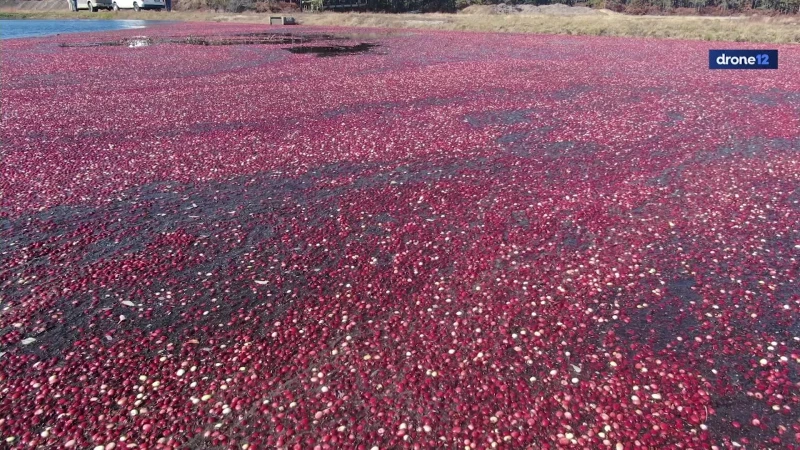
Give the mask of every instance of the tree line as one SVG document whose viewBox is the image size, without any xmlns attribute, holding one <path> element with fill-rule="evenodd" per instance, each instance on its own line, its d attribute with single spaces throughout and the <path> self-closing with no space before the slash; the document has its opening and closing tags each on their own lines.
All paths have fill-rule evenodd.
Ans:
<svg viewBox="0 0 800 450">
<path fill-rule="evenodd" d="M 497 4 L 518 5 L 544 5 L 553 4 L 580 5 L 598 8 L 605 8 L 629 14 L 728 14 L 761 12 L 765 13 L 800 14 L 800 0 L 585 0 L 579 3 L 574 0 L 317 0 L 316 3 L 321 2 L 326 10 L 358 10 L 384 12 L 454 12 L 472 5 L 493 5 Z M 205 0 L 208 7 L 229 12 L 257 11 L 261 12 L 284 11 L 299 7 L 299 0 L 284 1 L 280 0 Z"/>
<path fill-rule="evenodd" d="M 755 12 L 790 14 L 800 14 L 800 0 L 587 0 L 583 3 L 570 0 L 454 0 L 452 10 L 462 9 L 473 4 L 484 5 L 500 4 L 521 5 L 545 5 L 561 3 L 571 6 L 580 5 L 598 8 L 605 8 L 620 12 L 635 14 L 660 14 L 677 12 L 688 13 L 710 13 L 727 14 Z M 425 10 L 440 7 L 442 0 L 429 0 L 426 5 L 419 8 Z M 412 2 L 416 0 L 406 0 Z M 417 0 L 423 2 L 427 0 Z"/>
<path fill-rule="evenodd" d="M 759 12 L 789 14 L 797 14 L 800 10 L 800 0 L 590 0 L 590 5 L 607 8 L 618 11 L 636 14 L 663 13 L 692 9 L 699 13 L 714 13 L 729 14 L 750 12 L 751 13 Z"/>
</svg>

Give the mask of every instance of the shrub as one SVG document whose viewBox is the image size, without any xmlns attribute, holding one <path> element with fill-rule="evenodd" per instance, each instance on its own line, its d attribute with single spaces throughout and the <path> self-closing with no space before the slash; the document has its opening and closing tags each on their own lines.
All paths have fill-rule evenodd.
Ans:
<svg viewBox="0 0 800 450">
<path fill-rule="evenodd" d="M 248 10 L 255 10 L 255 4 L 254 0 L 227 0 L 224 9 L 226 12 L 230 12 L 241 13 Z"/>
<path fill-rule="evenodd" d="M 279 2 L 269 0 L 267 1 L 257 1 L 254 5 L 254 10 L 257 12 L 264 12 L 268 13 L 277 12 L 282 12 L 284 9 Z"/>
<path fill-rule="evenodd" d="M 455 8 L 459 10 L 461 10 L 473 5 L 481 5 L 485 4 L 483 0 L 455 0 Z"/>
</svg>

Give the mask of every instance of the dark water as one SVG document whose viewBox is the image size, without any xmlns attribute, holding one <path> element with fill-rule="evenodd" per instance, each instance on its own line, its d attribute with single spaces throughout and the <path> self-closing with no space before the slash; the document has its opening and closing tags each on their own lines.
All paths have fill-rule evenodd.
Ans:
<svg viewBox="0 0 800 450">
<path fill-rule="evenodd" d="M 66 33 L 119 30 L 124 29 L 143 28 L 158 22 L 139 20 L 95 20 L 77 19 L 75 20 L 0 20 L 0 39 L 45 36 Z"/>
</svg>

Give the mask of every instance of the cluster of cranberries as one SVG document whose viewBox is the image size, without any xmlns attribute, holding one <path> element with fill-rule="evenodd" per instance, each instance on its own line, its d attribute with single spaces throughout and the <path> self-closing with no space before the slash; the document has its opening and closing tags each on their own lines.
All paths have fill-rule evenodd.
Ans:
<svg viewBox="0 0 800 450">
<path fill-rule="evenodd" d="M 782 47 L 779 71 L 710 73 L 705 65 L 709 44 L 696 42 L 435 32 L 392 33 L 348 30 L 348 39 L 379 44 L 369 52 L 324 58 L 287 52 L 287 42 L 213 46 L 159 38 L 263 32 L 259 25 L 173 24 L 144 30 L 4 41 L 0 106 L 0 447 L 69 449 L 452 448 L 800 448 L 800 48 Z M 124 41 L 144 32 L 160 45 L 76 45 Z"/>
</svg>

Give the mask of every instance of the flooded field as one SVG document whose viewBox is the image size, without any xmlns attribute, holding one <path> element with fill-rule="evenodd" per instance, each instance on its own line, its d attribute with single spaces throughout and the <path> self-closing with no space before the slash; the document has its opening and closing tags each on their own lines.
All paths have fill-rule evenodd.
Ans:
<svg viewBox="0 0 800 450">
<path fill-rule="evenodd" d="M 781 45 L 779 71 L 708 71 L 708 50 L 720 44 L 610 38 L 207 24 L 172 24 L 131 30 L 3 41 L 0 107 L 0 436 L 8 446 L 51 448 L 366 448 L 784 448 L 800 445 L 800 48 Z"/>
</svg>

